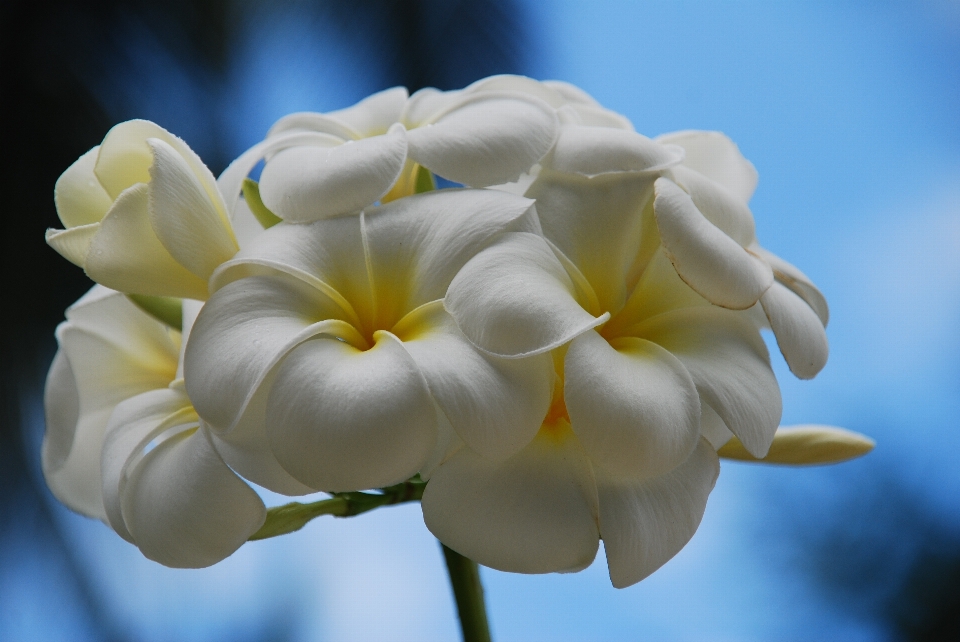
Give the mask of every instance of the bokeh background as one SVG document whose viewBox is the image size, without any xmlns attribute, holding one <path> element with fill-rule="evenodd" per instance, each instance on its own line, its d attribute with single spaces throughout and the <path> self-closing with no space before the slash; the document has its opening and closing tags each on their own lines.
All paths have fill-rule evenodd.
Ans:
<svg viewBox="0 0 960 642">
<path fill-rule="evenodd" d="M 869 457 L 833 468 L 783 469 L 726 462 L 699 531 L 687 548 L 651 578 L 621 592 L 609 586 L 602 551 L 593 567 L 574 575 L 522 576 L 482 570 L 496 640 L 960 640 L 960 35 L 960 4 L 955 0 L 892 0 L 884 2 L 419 0 L 330 0 L 315 2 L 231 0 L 165 1 L 6 0 L 0 7 L 2 170 L 2 424 L 0 428 L 0 640 L 148 641 L 455 640 L 459 632 L 439 548 L 423 525 L 417 505 L 385 509 L 350 520 L 318 519 L 296 535 L 250 544 L 214 568 L 185 572 L 158 567 L 102 524 L 69 513 L 52 499 L 39 474 L 43 377 L 54 351 L 53 328 L 91 283 L 43 243 L 43 230 L 57 223 L 51 192 L 57 176 L 119 120 L 149 118 L 184 138 L 216 173 L 287 112 L 341 108 L 387 86 L 457 88 L 491 73 L 513 73 L 572 81 L 627 117 L 648 137 L 679 129 L 719 129 L 730 135 L 760 170 L 760 186 L 752 203 L 761 242 L 811 275 L 831 302 L 831 361 L 816 380 L 800 383 L 790 375 L 771 342 L 776 371 L 784 392 L 784 424 L 815 422 L 844 426 L 873 436 L 879 445 Z"/>
</svg>

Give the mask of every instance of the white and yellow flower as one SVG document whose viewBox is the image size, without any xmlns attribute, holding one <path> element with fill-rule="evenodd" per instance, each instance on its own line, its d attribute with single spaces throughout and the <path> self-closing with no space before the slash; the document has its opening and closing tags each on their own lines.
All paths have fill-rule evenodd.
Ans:
<svg viewBox="0 0 960 642">
<path fill-rule="evenodd" d="M 267 514 L 259 496 L 230 470 L 216 452 L 207 429 L 201 425 L 177 375 L 181 334 L 142 312 L 122 294 L 97 286 L 67 310 L 67 320 L 56 329 L 60 347 L 49 372 L 45 392 L 46 429 L 42 454 L 43 471 L 50 489 L 59 500 L 77 512 L 103 520 L 151 559 L 173 567 L 204 567 L 228 557 L 262 525 Z"/>
</svg>

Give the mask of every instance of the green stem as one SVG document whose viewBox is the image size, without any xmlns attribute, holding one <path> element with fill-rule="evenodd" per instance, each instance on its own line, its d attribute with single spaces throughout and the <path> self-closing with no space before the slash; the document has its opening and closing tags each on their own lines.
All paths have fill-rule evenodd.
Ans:
<svg viewBox="0 0 960 642">
<path fill-rule="evenodd" d="M 441 544 L 457 606 L 464 642 L 491 642 L 483 592 L 477 563 L 472 560 Z"/>
</svg>

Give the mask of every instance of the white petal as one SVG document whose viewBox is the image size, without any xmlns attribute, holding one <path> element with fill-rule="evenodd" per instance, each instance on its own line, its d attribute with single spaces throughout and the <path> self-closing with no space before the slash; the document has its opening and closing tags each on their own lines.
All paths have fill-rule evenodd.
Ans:
<svg viewBox="0 0 960 642">
<path fill-rule="evenodd" d="M 701 432 L 703 436 L 711 445 L 716 450 L 728 442 L 733 438 L 733 434 L 726 425 L 721 417 L 705 401 L 701 400 L 701 416 L 700 420 Z"/>
<path fill-rule="evenodd" d="M 538 226 L 532 200 L 492 190 L 441 190 L 400 199 L 363 213 L 364 242 L 374 285 L 378 317 L 382 328 L 389 328 L 404 314 L 425 303 L 443 298 L 452 280 L 465 263 L 501 233 L 511 231 L 534 231 Z"/>
<path fill-rule="evenodd" d="M 542 84 L 558 92 L 564 99 L 568 103 L 587 106 L 600 107 L 600 104 L 589 94 L 580 88 L 570 83 L 563 81 L 552 80 L 542 81 Z"/>
<path fill-rule="evenodd" d="M 561 128 L 555 147 L 543 162 L 544 167 L 560 172 L 591 176 L 614 172 L 644 172 L 655 173 L 680 163 L 684 159 L 681 148 L 662 145 L 635 132 L 603 127 L 580 125 L 566 125 Z"/>
<path fill-rule="evenodd" d="M 192 171 L 188 163 L 170 145 L 159 139 L 149 139 L 148 143 L 153 151 L 155 161 L 150 169 L 151 180 L 148 191 L 149 197 L 148 205 L 154 229 L 161 243 L 179 263 L 206 281 L 218 266 L 231 258 L 239 249 L 226 214 L 224 203 L 215 186 L 212 194 L 206 191 L 204 185 Z M 209 182 L 214 184 L 211 174 Z"/>
<path fill-rule="evenodd" d="M 663 475 L 687 459 L 699 440 L 700 401 L 693 379 L 678 359 L 663 348 L 649 341 L 636 338 L 620 338 L 610 344 L 594 330 L 579 336 L 570 343 L 564 362 L 564 398 L 573 428 L 591 459 L 612 473 L 634 479 Z"/>
<path fill-rule="evenodd" d="M 409 98 L 401 116 L 400 121 L 410 130 L 432 121 L 450 106 L 461 99 L 462 91 L 442 91 L 429 87 L 418 90 Z"/>
<path fill-rule="evenodd" d="M 204 431 L 200 430 L 170 438 L 156 446 L 131 470 L 123 500 L 123 513 L 130 532 L 145 556 L 164 565 L 179 568 L 200 568 L 215 564 L 233 553 L 262 525 L 266 517 L 265 507 L 256 493 L 225 465 L 210 443 Z"/>
<path fill-rule="evenodd" d="M 595 292 L 601 310 L 616 312 L 623 306 L 626 296 L 627 279 L 640 248 L 643 223 L 641 213 L 652 192 L 653 177 L 629 173 L 620 173 L 588 179 L 579 176 L 543 170 L 527 192 L 529 197 L 535 200 L 544 235 L 575 264 Z"/>
<path fill-rule="evenodd" d="M 312 336 L 330 328 L 318 327 L 317 321 L 342 318 L 343 312 L 322 293 L 303 283 L 282 275 L 249 277 L 229 284 L 216 292 L 202 309 L 193 327 L 184 355 L 184 371 L 187 390 L 199 414 L 219 432 L 229 432 L 233 429 L 254 393 L 273 365 L 293 347 Z"/>
<path fill-rule="evenodd" d="M 611 580 L 615 588 L 624 588 L 642 580 L 658 569 L 680 551 L 693 536 L 700 524 L 709 494 L 713 488 L 719 473 L 719 459 L 706 441 L 701 441 L 687 461 L 666 475 L 640 482 L 613 481 L 597 470 L 597 479 L 600 508 L 600 530 L 604 543 Z"/>
<path fill-rule="evenodd" d="M 138 462 L 146 449 L 157 437 L 170 430 L 175 432 L 197 427 L 197 416 L 182 388 L 159 388 L 128 398 L 117 405 L 108 422 L 102 444 L 102 449 L 98 450 L 98 474 L 102 488 L 104 506 L 108 523 L 124 539 L 136 543 L 127 526 L 122 506 L 130 465 Z"/>
<path fill-rule="evenodd" d="M 595 318 L 580 305 L 575 297 L 576 288 L 561 263 L 542 238 L 528 233 L 509 233 L 469 261 L 452 282 L 443 303 L 469 341 L 495 355 L 518 357 L 546 352 L 565 343 L 585 331 L 603 323 L 609 317 L 607 313 Z"/>
<path fill-rule="evenodd" d="M 194 275 L 174 259 L 159 240 L 151 224 L 148 208 L 148 185 L 137 184 L 122 193 L 102 221 L 99 230 L 92 240 L 85 267 L 87 274 L 95 281 L 113 289 L 139 294 L 198 299 L 205 299 L 208 293 L 206 280 Z"/>
<path fill-rule="evenodd" d="M 431 123 L 409 132 L 409 153 L 412 158 L 438 175 L 450 180 L 474 187 L 483 187 L 516 180 L 523 173 L 527 171 L 547 153 L 556 139 L 558 123 L 554 110 L 538 99 L 511 93 L 487 92 L 466 96 Z"/>
<path fill-rule="evenodd" d="M 712 307 L 677 310 L 654 317 L 635 327 L 637 335 L 659 344 L 677 356 L 690 373 L 702 398 L 721 416 L 728 427 L 755 456 L 762 457 L 769 447 L 781 416 L 782 404 L 779 387 L 769 364 L 769 355 L 757 329 L 738 314 Z"/>
<path fill-rule="evenodd" d="M 492 76 L 476 81 L 463 90 L 463 94 L 469 94 L 483 92 L 517 92 L 535 97 L 555 108 L 563 107 L 569 100 L 558 88 L 525 76 L 504 74 Z M 582 100 L 586 94 L 574 94 L 575 99 Z M 568 90 L 576 88 L 571 85 L 565 85 L 564 89 Z"/>
<path fill-rule="evenodd" d="M 351 107 L 331 112 L 327 115 L 344 123 L 363 137 L 367 137 L 385 133 L 393 124 L 399 122 L 408 98 L 408 93 L 406 87 L 394 87 L 373 94 Z"/>
<path fill-rule="evenodd" d="M 721 132 L 687 130 L 667 134 L 657 137 L 658 142 L 679 145 L 686 150 L 685 165 L 727 188 L 745 203 L 749 201 L 757 187 L 758 175 L 756 169 L 741 153 L 736 144 Z"/>
<path fill-rule="evenodd" d="M 121 294 L 98 287 L 67 310 L 68 321 L 58 327 L 57 336 L 63 358 L 69 363 L 69 370 L 65 369 L 63 361 L 55 362 L 45 394 L 45 412 L 50 424 L 48 428 L 58 434 L 50 446 L 45 445 L 44 472 L 53 493 L 70 508 L 87 515 L 100 517 L 104 515 L 100 475 L 100 452 L 108 420 L 116 405 L 125 399 L 158 388 L 165 388 L 174 377 L 179 347 L 165 327 L 141 311 Z M 71 391 L 71 380 L 76 396 Z M 67 439 L 68 430 L 73 436 Z"/>
<path fill-rule="evenodd" d="M 773 269 L 776 279 L 804 300 L 813 309 L 820 319 L 824 327 L 829 323 L 829 309 L 825 298 L 820 291 L 806 275 L 793 265 L 774 254 L 756 245 L 749 249 L 768 263 Z"/>
<path fill-rule="evenodd" d="M 79 158 L 60 176 L 55 185 L 54 198 L 59 218 L 67 228 L 100 222 L 113 201 L 100 184 L 95 175 L 94 170 L 99 150 L 98 146 L 93 148 Z"/>
<path fill-rule="evenodd" d="M 345 491 L 386 486 L 401 482 L 416 473 L 426 461 L 437 440 L 436 417 L 433 402 L 422 374 L 398 341 L 389 333 L 379 332 L 375 346 L 363 352 L 342 341 L 323 337 L 308 341 L 291 350 L 279 364 L 267 404 L 266 420 L 269 440 L 279 463 L 305 485 L 328 491 Z"/>
<path fill-rule="evenodd" d="M 543 431 L 521 452 L 504 461 L 486 460 L 465 447 L 446 462 L 431 477 L 422 499 L 424 521 L 431 532 L 447 546 L 485 566 L 508 572 L 544 573 L 584 567 L 592 561 L 598 549 L 597 502 L 592 472 L 582 449 L 567 426 L 558 433 Z"/>
<path fill-rule="evenodd" d="M 672 169 L 676 182 L 689 193 L 694 204 L 704 217 L 742 246 L 747 248 L 756 241 L 753 215 L 745 202 L 719 184 L 684 166 L 679 166 Z"/>
<path fill-rule="evenodd" d="M 285 134 L 311 132 L 328 135 L 338 140 L 338 144 L 350 140 L 356 140 L 362 138 L 361 134 L 340 120 L 330 115 L 313 112 L 297 112 L 285 116 L 278 120 L 269 130 L 267 136 L 268 140 Z"/>
<path fill-rule="evenodd" d="M 45 241 L 62 256 L 79 267 L 84 267 L 86 263 L 94 237 L 100 229 L 100 223 L 93 223 L 63 230 L 48 228 L 45 234 Z"/>
<path fill-rule="evenodd" d="M 305 223 L 359 211 L 387 193 L 400 174 L 406 159 L 407 147 L 406 133 L 401 125 L 395 125 L 387 134 L 331 147 L 302 146 L 283 149 L 268 161 L 261 176 L 260 187 L 264 204 L 280 217 L 290 222 Z"/>
<path fill-rule="evenodd" d="M 442 302 L 437 301 L 420 308 L 405 317 L 395 329 L 396 334 L 426 378 L 432 395 L 458 434 L 469 447 L 483 455 L 496 459 L 502 459 L 515 453 L 528 444 L 537 432 L 550 404 L 555 374 L 551 357 L 545 354 L 518 360 L 501 359 L 480 352 L 468 342 L 442 307 Z"/>
<path fill-rule="evenodd" d="M 599 107 L 578 104 L 570 106 L 578 116 L 578 123 L 587 126 L 593 126 L 617 129 L 633 132 L 634 128 L 629 119 L 622 115 L 610 110 Z"/>
<path fill-rule="evenodd" d="M 247 150 L 231 163 L 221 174 L 217 181 L 218 188 L 223 197 L 228 215 L 233 216 L 240 197 L 243 182 L 257 164 L 272 154 L 289 147 L 306 146 L 330 147 L 342 144 L 345 139 L 323 133 L 294 130 L 269 137 Z"/>
<path fill-rule="evenodd" d="M 865 455 L 874 448 L 875 442 L 864 435 L 837 427 L 822 425 L 802 425 L 779 428 L 768 453 L 763 459 L 757 459 L 744 449 L 742 444 L 733 439 L 717 451 L 719 456 L 736 460 L 775 464 L 798 465 L 820 465 L 841 462 Z"/>
<path fill-rule="evenodd" d="M 681 278 L 700 294 L 716 305 L 733 309 L 745 309 L 753 306 L 774 280 L 772 271 L 766 263 L 751 254 L 705 218 L 695 206 L 689 195 L 668 179 L 660 178 L 655 183 L 654 211 L 664 248 Z"/>
<path fill-rule="evenodd" d="M 826 363 L 829 351 L 824 327 L 820 319 L 807 303 L 777 280 L 760 300 L 780 349 L 792 372 L 801 379 L 809 379 L 815 377 Z"/>
</svg>

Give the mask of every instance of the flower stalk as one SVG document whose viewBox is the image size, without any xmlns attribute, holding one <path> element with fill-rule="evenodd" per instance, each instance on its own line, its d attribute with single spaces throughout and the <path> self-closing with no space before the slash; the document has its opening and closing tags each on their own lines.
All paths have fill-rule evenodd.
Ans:
<svg viewBox="0 0 960 642">
<path fill-rule="evenodd" d="M 464 642 L 491 642 L 483 592 L 477 563 L 440 543 L 442 548 L 456 603 Z"/>
</svg>

